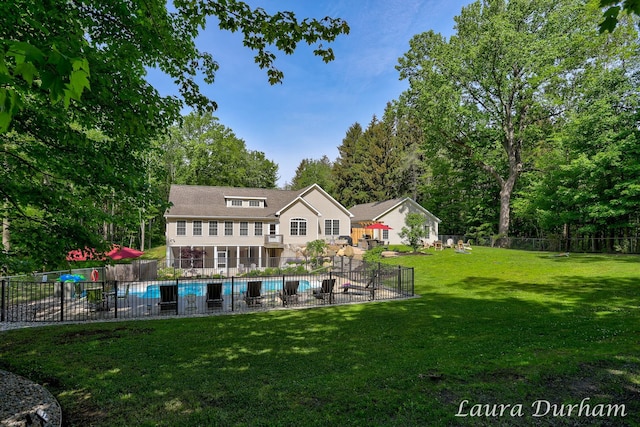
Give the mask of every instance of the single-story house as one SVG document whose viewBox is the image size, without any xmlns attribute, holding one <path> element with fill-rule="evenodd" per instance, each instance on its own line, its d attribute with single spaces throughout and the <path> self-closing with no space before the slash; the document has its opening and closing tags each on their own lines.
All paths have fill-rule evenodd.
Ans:
<svg viewBox="0 0 640 427">
<path fill-rule="evenodd" d="M 321 239 L 331 242 L 340 236 L 350 234 L 352 214 L 319 186 L 315 184 L 300 190 L 288 190 L 182 185 L 171 185 L 169 199 L 171 207 L 165 212 L 166 226 L 167 266 L 190 269 L 212 269 L 214 273 L 231 274 L 252 268 L 279 266 L 282 259 L 300 257 L 302 249 L 311 241 Z"/>
<path fill-rule="evenodd" d="M 410 213 L 417 213 L 421 214 L 426 218 L 425 229 L 425 243 L 432 243 L 438 239 L 438 228 L 441 220 L 409 197 L 356 205 L 348 210 L 354 215 L 351 219 L 351 236 L 355 244 L 365 234 L 389 244 L 401 244 L 405 243 L 399 235 L 403 227 L 406 227 L 405 220 L 406 215 Z M 365 227 L 374 223 L 381 223 L 391 228 L 390 230 L 370 229 L 366 229 Z"/>
</svg>

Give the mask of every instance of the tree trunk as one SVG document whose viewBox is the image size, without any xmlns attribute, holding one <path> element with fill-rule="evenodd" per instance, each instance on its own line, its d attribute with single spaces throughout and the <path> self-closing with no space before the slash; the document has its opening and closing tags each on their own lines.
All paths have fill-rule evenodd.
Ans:
<svg viewBox="0 0 640 427">
<path fill-rule="evenodd" d="M 141 222 L 141 243 L 140 250 L 144 252 L 145 248 L 145 223 L 144 218 Z"/>
<path fill-rule="evenodd" d="M 520 167 L 511 168 L 508 179 L 501 183 L 500 198 L 500 212 L 498 230 L 498 237 L 496 240 L 495 245 L 499 247 L 506 247 L 508 242 L 508 238 L 510 226 L 510 201 L 515 184 L 519 175 Z"/>
<path fill-rule="evenodd" d="M 4 251 L 8 252 L 10 249 L 10 236 L 9 225 L 9 221 L 7 218 L 3 218 L 2 227 L 2 246 Z"/>
</svg>

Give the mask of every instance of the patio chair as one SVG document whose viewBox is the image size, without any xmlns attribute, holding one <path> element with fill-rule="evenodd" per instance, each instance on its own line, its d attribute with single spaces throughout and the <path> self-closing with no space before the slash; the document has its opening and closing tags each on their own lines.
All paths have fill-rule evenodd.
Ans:
<svg viewBox="0 0 640 427">
<path fill-rule="evenodd" d="M 222 308 L 223 302 L 222 294 L 222 290 L 223 284 L 219 282 L 217 283 L 207 283 L 207 290 L 206 301 L 208 309 L 218 308 Z"/>
<path fill-rule="evenodd" d="M 126 284 L 125 289 L 123 292 L 122 289 L 118 289 L 116 297 L 116 302 L 118 303 L 118 307 L 120 307 L 121 306 L 119 302 L 122 301 L 124 302 L 125 306 L 129 306 L 129 300 L 128 298 L 129 294 L 130 284 Z"/>
<path fill-rule="evenodd" d="M 245 301 L 248 306 L 254 306 L 262 304 L 262 297 L 261 293 L 262 281 L 251 281 L 247 283 L 247 291 L 245 297 Z"/>
<path fill-rule="evenodd" d="M 335 285 L 336 279 L 324 279 L 320 289 L 314 289 L 313 294 L 316 299 L 320 299 L 324 301 L 328 300 L 330 304 L 333 303 L 333 289 Z"/>
<path fill-rule="evenodd" d="M 178 285 L 162 285 L 159 287 L 160 293 L 160 301 L 158 304 L 160 308 L 160 312 L 169 311 L 169 310 L 177 312 L 178 298 Z"/>
<path fill-rule="evenodd" d="M 441 240 L 436 240 L 434 243 L 434 249 L 437 250 L 443 250 L 443 244 Z"/>
<path fill-rule="evenodd" d="M 85 295 L 83 295 L 84 291 L 83 286 L 81 283 L 77 282 L 74 285 L 74 298 L 76 299 L 80 299 L 86 297 L 86 293 Z"/>
<path fill-rule="evenodd" d="M 298 302 L 298 292 L 297 294 L 300 281 L 297 280 L 293 281 L 286 281 L 283 290 L 279 294 L 279 296 L 283 302 L 283 305 L 286 306 L 290 304 Z"/>
<path fill-rule="evenodd" d="M 105 309 L 105 305 L 106 301 L 104 297 L 103 290 L 100 288 L 93 288 L 91 289 L 86 289 L 86 296 L 90 311 L 100 311 Z"/>
</svg>

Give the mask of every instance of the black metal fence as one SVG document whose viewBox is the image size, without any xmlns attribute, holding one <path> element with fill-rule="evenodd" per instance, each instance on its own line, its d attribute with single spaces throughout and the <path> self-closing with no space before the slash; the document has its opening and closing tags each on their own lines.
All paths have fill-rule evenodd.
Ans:
<svg viewBox="0 0 640 427">
<path fill-rule="evenodd" d="M 192 277 L 167 280 L 139 281 L 95 281 L 41 282 L 12 280 L 8 279 L 1 282 L 0 320 L 8 322 L 56 322 L 110 319 L 138 318 L 166 315 L 188 316 L 300 307 L 308 307 L 407 298 L 414 295 L 414 270 L 410 268 L 380 264 L 369 264 L 347 258 L 336 257 L 332 266 L 303 274 L 290 274 L 259 276 L 206 277 Z"/>
<path fill-rule="evenodd" d="M 605 238 L 585 236 L 572 238 L 554 237 L 541 238 L 513 237 L 501 238 L 499 242 L 491 237 L 476 239 L 458 235 L 442 235 L 438 237 L 446 244 L 448 242 L 452 244 L 461 240 L 465 242 L 470 241 L 473 245 L 482 246 L 495 246 L 499 244 L 503 248 L 537 251 L 560 252 L 597 253 L 640 254 L 640 237 L 611 237 Z"/>
</svg>

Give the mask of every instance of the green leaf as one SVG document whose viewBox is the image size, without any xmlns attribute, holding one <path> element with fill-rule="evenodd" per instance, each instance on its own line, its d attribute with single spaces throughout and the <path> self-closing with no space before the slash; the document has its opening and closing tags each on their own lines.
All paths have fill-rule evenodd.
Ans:
<svg viewBox="0 0 640 427">
<path fill-rule="evenodd" d="M 14 68 L 14 75 L 22 77 L 25 81 L 31 85 L 33 83 L 34 77 L 38 76 L 38 72 L 34 64 L 30 62 L 23 62 L 19 64 Z"/>
</svg>

